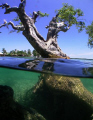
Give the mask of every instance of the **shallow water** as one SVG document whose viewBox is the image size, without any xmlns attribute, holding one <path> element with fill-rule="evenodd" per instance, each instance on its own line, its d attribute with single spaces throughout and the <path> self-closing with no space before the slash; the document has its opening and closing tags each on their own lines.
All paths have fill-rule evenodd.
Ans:
<svg viewBox="0 0 93 120">
<path fill-rule="evenodd" d="M 0 85 L 6 85 L 11 87 L 14 91 L 14 98 L 17 102 L 22 101 L 20 102 L 24 101 L 22 99 L 24 96 L 26 92 L 27 91 L 33 87 L 38 81 L 38 76 L 39 78 L 40 73 L 30 72 L 19 70 L 10 69 L 6 68 L 0 68 Z"/>
<path fill-rule="evenodd" d="M 77 59 L 70 60 L 58 59 L 30 59 L 6 57 L 0 57 L 0 85 L 6 85 L 11 87 L 14 91 L 14 100 L 26 107 L 30 108 L 31 106 L 36 107 L 36 106 L 31 104 L 31 101 L 33 104 L 33 99 L 36 97 L 37 100 L 37 97 L 32 94 L 34 86 L 37 85 L 38 82 L 40 82 L 41 76 L 44 74 L 45 77 L 49 76 L 49 75 L 53 77 L 54 75 L 54 80 L 56 83 L 56 78 L 61 79 L 59 78 L 65 77 L 73 79 L 80 79 L 80 80 L 83 84 L 83 85 L 89 92 L 93 93 L 93 60 Z M 38 88 L 38 87 L 34 89 L 37 90 Z M 40 101 L 42 101 L 41 98 L 42 98 L 41 96 Z M 44 105 L 43 107 L 45 107 Z"/>
<path fill-rule="evenodd" d="M 86 88 L 88 90 L 93 93 L 93 60 L 81 59 L 63 60 L 65 59 L 39 59 L 41 60 L 36 59 L 37 60 L 33 61 L 34 59 L 14 58 L 16 57 L 0 57 L 0 84 L 3 85 L 7 85 L 11 87 L 12 87 L 15 92 L 15 97 L 17 101 L 17 95 L 20 96 L 25 93 L 28 89 L 32 88 L 38 81 L 39 79 L 40 73 L 44 72 L 45 73 L 51 73 L 59 75 L 72 76 L 80 78 L 81 81 Z M 9 69 L 9 68 L 13 68 L 14 69 Z M 23 70 L 18 70 L 18 69 L 22 69 Z M 30 72 L 28 71 L 26 70 L 30 70 Z M 32 63 L 32 67 L 31 65 Z M 89 70 L 90 68 L 90 72 Z M 35 71 L 36 69 L 36 73 Z M 79 76 L 81 77 L 78 77 Z M 83 77 L 85 78 L 82 78 Z"/>
<path fill-rule="evenodd" d="M 86 89 L 92 93 L 93 93 L 93 78 L 80 78 L 81 81 Z"/>
</svg>

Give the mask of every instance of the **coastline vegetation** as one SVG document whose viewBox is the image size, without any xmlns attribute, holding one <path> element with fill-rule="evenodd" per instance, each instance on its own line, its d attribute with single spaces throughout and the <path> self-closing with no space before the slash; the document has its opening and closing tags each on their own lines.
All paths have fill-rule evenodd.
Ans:
<svg viewBox="0 0 93 120">
<path fill-rule="evenodd" d="M 32 51 L 32 53 L 30 49 L 26 50 L 20 50 L 14 49 L 16 50 L 12 50 L 9 52 L 7 52 L 5 48 L 2 48 L 2 54 L 1 52 L 0 56 L 23 56 L 30 57 L 31 56 L 36 57 L 40 57 L 40 54 L 35 50 Z"/>
</svg>

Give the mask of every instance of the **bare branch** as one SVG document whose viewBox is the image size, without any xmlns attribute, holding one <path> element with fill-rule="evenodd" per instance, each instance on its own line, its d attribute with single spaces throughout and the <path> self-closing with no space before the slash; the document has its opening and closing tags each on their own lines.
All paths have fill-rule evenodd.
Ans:
<svg viewBox="0 0 93 120">
<path fill-rule="evenodd" d="M 65 31 L 69 30 L 70 26 L 68 26 L 63 22 L 59 22 L 61 23 L 57 23 L 57 28 L 58 32 L 60 31 L 67 32 Z"/>
<path fill-rule="evenodd" d="M 10 24 L 11 25 L 13 29 L 23 31 L 25 30 L 24 26 L 14 26 L 14 25 L 11 21 L 7 24 L 9 25 Z"/>
<path fill-rule="evenodd" d="M 6 9 L 6 10 L 4 14 L 7 14 L 11 12 L 15 12 L 18 13 L 19 9 L 18 7 L 13 7 Z"/>
<path fill-rule="evenodd" d="M 50 21 L 52 22 L 49 24 L 50 25 L 45 27 L 51 29 L 55 29 L 59 32 L 60 31 L 67 32 L 65 31 L 69 30 L 70 26 L 68 26 L 63 22 L 58 23 L 53 21 L 54 22 Z M 51 23 L 52 23 L 52 24 L 51 25 Z"/>
<path fill-rule="evenodd" d="M 54 17 L 53 17 L 48 26 L 45 27 L 48 28 L 47 41 L 50 39 L 51 41 L 51 37 L 52 38 L 56 37 L 57 38 L 59 32 L 61 31 L 66 32 L 70 27 L 66 24 L 63 22 L 59 22 L 61 23 L 56 22 L 57 20 L 58 14 Z"/>
<path fill-rule="evenodd" d="M 19 8 L 24 9 L 26 5 L 26 0 L 21 0 L 21 3 L 19 4 Z"/>
<path fill-rule="evenodd" d="M 7 3 L 0 5 L 0 7 L 5 8 L 5 13 L 3 14 L 7 14 L 11 12 L 15 12 L 18 13 L 21 8 L 23 11 L 26 5 L 26 0 L 21 0 L 21 4 L 20 2 L 19 7 L 11 7 L 10 9 L 10 7 Z"/>
<path fill-rule="evenodd" d="M 6 3 L 1 5 L 0 6 L 1 7 L 3 8 L 1 9 L 5 8 L 5 13 L 3 14 L 7 14 L 11 12 L 18 12 L 18 9 L 20 8 L 16 7 L 11 7 L 10 9 L 10 5 L 9 5 Z"/>
<path fill-rule="evenodd" d="M 1 24 L 0 28 L 7 26 L 5 24 Z"/>
<path fill-rule="evenodd" d="M 8 27 L 6 26 L 11 25 L 13 29 L 23 31 L 25 30 L 24 26 L 14 26 L 14 25 L 10 20 L 10 22 L 2 24 L 0 27 L 1 28 L 2 27 L 6 27 L 4 26 Z"/>
<path fill-rule="evenodd" d="M 34 11 L 32 17 L 32 18 L 34 21 L 35 24 L 36 20 L 36 19 L 39 15 L 39 12 L 41 11 L 36 11 L 38 12 Z"/>
<path fill-rule="evenodd" d="M 6 9 L 10 8 L 10 4 L 9 6 L 6 2 L 5 4 L 0 5 L 1 8 L 2 6 L 2 10 L 4 7 Z"/>
</svg>

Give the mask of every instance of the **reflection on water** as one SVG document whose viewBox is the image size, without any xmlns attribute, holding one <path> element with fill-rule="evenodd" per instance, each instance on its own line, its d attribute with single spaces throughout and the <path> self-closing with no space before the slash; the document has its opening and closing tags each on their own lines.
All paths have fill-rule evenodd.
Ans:
<svg viewBox="0 0 93 120">
<path fill-rule="evenodd" d="M 50 73 L 61 75 L 69 76 L 78 77 L 93 77 L 93 61 L 92 59 L 90 63 L 89 61 L 89 63 L 84 61 L 84 62 L 74 60 L 58 59 L 38 59 L 34 60 L 28 60 L 23 63 L 18 65 L 18 67 L 22 69 L 28 70 L 32 71 L 31 70 L 39 72 Z"/>
<path fill-rule="evenodd" d="M 68 119 L 75 120 L 92 120 L 93 112 L 93 68 L 92 59 L 89 63 L 85 61 L 85 62 L 74 60 L 53 59 L 39 59 L 41 60 L 35 59 L 36 60 L 32 59 L 31 60 L 18 58 L 11 58 L 1 57 L 0 60 L 0 85 L 6 85 L 12 88 L 14 92 L 14 101 L 18 102 L 19 104 L 23 106 L 31 113 L 31 117 L 32 117 L 32 113 L 38 116 L 36 112 L 37 111 L 38 112 L 46 118 L 41 117 L 36 119 L 36 118 L 31 120 L 70 120 Z M 19 120 L 28 120 L 31 118 L 27 119 L 23 119 L 23 118 Z M 12 69 L 9 68 L 14 68 Z M 19 70 L 16 69 L 21 69 Z"/>
<path fill-rule="evenodd" d="M 93 78 L 93 60 L 75 60 L 59 59 L 43 59 L 45 58 L 41 59 L 28 59 L 20 58 L 4 57 L 0 57 L 0 66 L 2 67 L 6 67 L 10 68 L 19 69 L 27 71 L 31 71 L 43 73 L 51 73 L 55 74 L 68 76 L 81 77 L 89 77 Z"/>
</svg>

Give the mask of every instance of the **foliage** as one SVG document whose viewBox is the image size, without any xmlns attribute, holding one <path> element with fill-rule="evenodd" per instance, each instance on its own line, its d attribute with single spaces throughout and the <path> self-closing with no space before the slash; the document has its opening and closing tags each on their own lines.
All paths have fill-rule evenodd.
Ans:
<svg viewBox="0 0 93 120">
<path fill-rule="evenodd" d="M 18 16 L 14 18 L 13 21 L 19 21 L 19 17 Z"/>
<path fill-rule="evenodd" d="M 2 48 L 2 52 L 4 55 L 7 54 L 6 50 L 4 49 L 6 48 Z"/>
<path fill-rule="evenodd" d="M 16 50 L 11 50 L 8 54 L 8 56 L 31 56 L 31 51 L 32 50 L 28 49 L 27 53 L 26 50 L 22 51 L 24 50 L 20 50 L 14 49 Z"/>
<path fill-rule="evenodd" d="M 9 55 L 10 54 L 11 55 L 15 55 L 16 53 L 14 50 L 10 51 Z"/>
<path fill-rule="evenodd" d="M 93 48 L 93 20 L 91 24 L 92 25 L 87 26 L 86 28 L 86 32 L 88 35 L 89 36 L 88 41 L 88 46 L 91 48 Z"/>
<path fill-rule="evenodd" d="M 60 22 L 64 21 L 66 25 L 67 24 L 69 26 L 73 26 L 71 25 L 75 24 L 79 30 L 79 32 L 83 30 L 85 27 L 85 23 L 82 21 L 81 21 L 78 19 L 79 17 L 84 15 L 82 11 L 80 9 L 76 9 L 76 11 L 72 5 L 68 5 L 68 3 L 64 3 L 62 8 L 58 10 L 55 11 L 58 13 L 58 17 L 57 21 Z"/>
<path fill-rule="evenodd" d="M 13 21 L 18 21 L 20 26 L 22 26 L 22 22 L 20 22 L 20 20 L 18 16 L 14 18 Z"/>
<path fill-rule="evenodd" d="M 20 56 L 24 56 L 24 52 L 22 51 L 17 51 L 17 55 Z"/>
<path fill-rule="evenodd" d="M 30 57 L 31 55 L 31 51 L 32 50 L 28 49 L 27 53 Z"/>
<path fill-rule="evenodd" d="M 13 56 L 31 56 L 33 53 L 33 56 L 37 57 L 35 56 L 39 57 L 41 55 L 35 50 L 33 50 L 31 54 L 31 50 L 29 48 L 26 52 L 26 50 L 22 51 L 24 50 L 16 50 L 18 49 L 12 50 L 8 53 L 7 52 L 4 47 L 3 49 L 2 47 L 2 52 L 4 55 Z"/>
<path fill-rule="evenodd" d="M 43 13 L 39 11 L 39 16 L 42 17 L 48 17 L 49 15 L 50 14 L 44 13 Z"/>
<path fill-rule="evenodd" d="M 39 12 L 39 17 L 48 17 L 50 15 L 46 13 L 42 13 L 40 10 Z M 32 17 L 33 16 L 30 12 L 30 16 Z"/>
<path fill-rule="evenodd" d="M 39 58 L 40 54 L 35 50 L 32 51 L 34 52 L 32 52 L 34 56 L 38 56 Z"/>
</svg>

